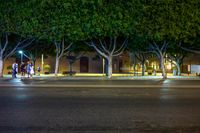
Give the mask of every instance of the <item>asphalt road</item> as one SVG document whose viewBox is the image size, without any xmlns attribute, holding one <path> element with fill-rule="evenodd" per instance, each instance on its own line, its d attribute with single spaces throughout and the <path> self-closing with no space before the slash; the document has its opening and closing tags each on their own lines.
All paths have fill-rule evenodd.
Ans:
<svg viewBox="0 0 200 133">
<path fill-rule="evenodd" d="M 158 88 L 162 87 L 175 88 L 200 88 L 200 79 L 198 80 L 176 80 L 170 79 L 164 80 L 160 79 L 136 80 L 106 80 L 102 79 L 95 80 L 97 79 L 92 80 L 84 79 L 61 79 L 53 78 L 46 80 L 48 79 L 22 79 L 18 78 L 18 79 L 11 80 L 13 79 L 8 79 L 0 80 L 0 87 L 6 87 L 10 86 L 17 87 L 21 86 L 22 87 L 45 87 L 54 88 L 61 87 L 84 88 L 82 87 L 90 88 L 94 88 L 92 87 L 98 88 L 102 88 L 106 87 L 113 88 L 139 88 Z"/>
<path fill-rule="evenodd" d="M 186 81 L 131 81 L 86 81 L 63 81 L 23 80 L 5 80 L 0 82 L 0 133 L 94 133 L 159 133 L 200 133 L 200 88 L 197 87 L 199 82 L 197 81 L 189 81 L 186 85 Z M 109 86 L 118 84 L 124 86 L 133 84 L 133 87 L 121 87 L 114 88 Z M 176 84 L 178 86 L 195 85 L 196 87 L 186 88 L 187 87 L 169 87 L 170 85 L 174 86 Z M 70 87 L 69 84 L 74 85 L 81 85 L 84 87 Z M 146 86 L 144 87 L 134 87 L 134 85 L 141 85 L 139 82 Z M 83 85 L 88 85 L 89 83 L 93 85 L 86 89 Z M 147 85 L 157 86 L 156 88 L 150 87 L 146 87 Z M 102 85 L 105 87 L 95 87 L 95 85 Z M 48 87 L 52 85 L 57 85 L 57 87 Z M 60 84 L 66 84 L 66 88 Z M 168 86 L 162 87 L 163 84 Z"/>
</svg>

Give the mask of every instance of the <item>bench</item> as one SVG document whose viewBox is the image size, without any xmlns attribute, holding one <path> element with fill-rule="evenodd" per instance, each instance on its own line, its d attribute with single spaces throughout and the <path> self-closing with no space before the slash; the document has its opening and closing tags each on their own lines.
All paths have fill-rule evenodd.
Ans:
<svg viewBox="0 0 200 133">
<path fill-rule="evenodd" d="M 72 76 L 76 74 L 76 71 L 63 71 L 63 73 L 62 74 L 66 76 L 68 76 L 66 75 Z"/>
<path fill-rule="evenodd" d="M 200 73 L 196 73 L 196 76 L 200 76 Z"/>
</svg>

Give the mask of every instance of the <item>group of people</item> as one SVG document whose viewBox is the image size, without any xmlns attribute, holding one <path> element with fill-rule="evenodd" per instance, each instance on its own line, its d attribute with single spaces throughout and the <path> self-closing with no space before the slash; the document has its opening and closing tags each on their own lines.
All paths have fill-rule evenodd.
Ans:
<svg viewBox="0 0 200 133">
<path fill-rule="evenodd" d="M 25 73 L 27 73 L 28 77 L 28 78 L 32 78 L 32 77 L 34 73 L 34 66 L 32 62 L 28 62 L 27 65 L 23 62 L 22 62 L 20 66 L 21 74 L 21 78 L 24 78 L 25 77 Z M 12 78 L 17 78 L 17 76 L 16 76 L 18 72 L 18 65 L 16 62 L 12 64 Z M 38 71 L 39 72 L 40 72 L 40 68 L 39 65 L 37 69 Z"/>
</svg>

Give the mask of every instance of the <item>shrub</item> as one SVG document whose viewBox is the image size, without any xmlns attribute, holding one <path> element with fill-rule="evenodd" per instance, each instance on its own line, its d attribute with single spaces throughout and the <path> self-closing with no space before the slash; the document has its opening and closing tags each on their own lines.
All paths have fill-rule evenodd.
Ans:
<svg viewBox="0 0 200 133">
<path fill-rule="evenodd" d="M 153 71 L 153 67 L 152 66 L 148 66 L 147 69 L 148 75 L 152 75 Z"/>
<path fill-rule="evenodd" d="M 7 66 L 7 70 L 9 71 L 12 70 L 12 65 L 8 65 L 10 66 Z"/>
<path fill-rule="evenodd" d="M 7 66 L 8 74 L 12 74 L 12 65 L 8 65 L 10 66 Z"/>
<path fill-rule="evenodd" d="M 45 71 L 48 72 L 50 71 L 50 65 L 45 65 L 44 68 Z"/>
</svg>

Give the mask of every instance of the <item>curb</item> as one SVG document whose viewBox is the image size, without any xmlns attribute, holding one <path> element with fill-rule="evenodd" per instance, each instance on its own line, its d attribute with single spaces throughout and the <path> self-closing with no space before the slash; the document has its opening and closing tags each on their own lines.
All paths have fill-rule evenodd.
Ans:
<svg viewBox="0 0 200 133">
<path fill-rule="evenodd" d="M 200 88 L 200 86 L 198 85 L 178 85 L 176 86 L 172 85 L 167 86 L 163 85 L 164 86 L 160 85 L 57 85 L 53 84 L 43 85 L 42 84 L 38 85 L 17 85 L 3 84 L 5 85 L 0 85 L 2 87 L 23 87 L 30 88 L 34 87 L 47 88 Z"/>
</svg>

